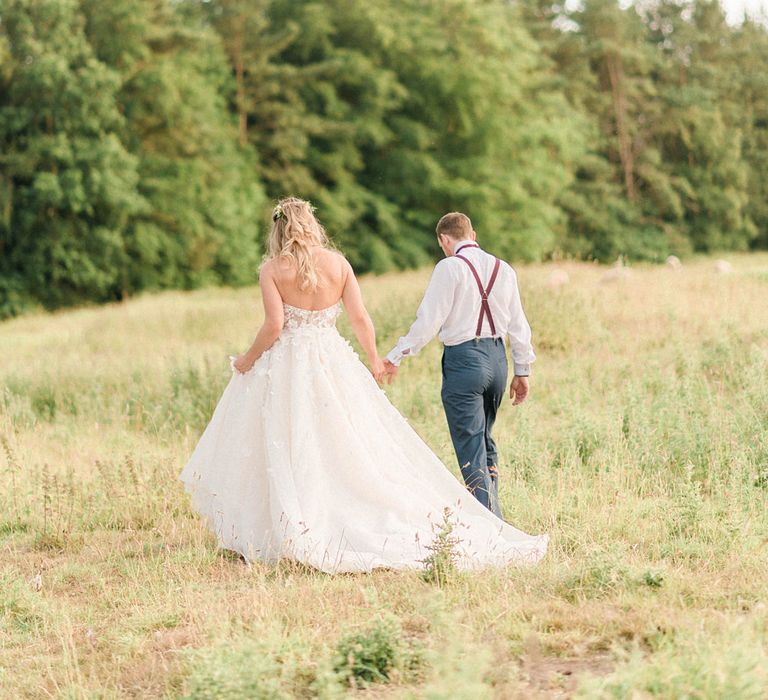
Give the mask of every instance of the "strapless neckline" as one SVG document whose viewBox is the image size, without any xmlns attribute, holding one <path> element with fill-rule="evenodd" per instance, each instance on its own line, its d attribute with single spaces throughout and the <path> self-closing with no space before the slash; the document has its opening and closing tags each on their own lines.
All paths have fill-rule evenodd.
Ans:
<svg viewBox="0 0 768 700">
<path fill-rule="evenodd" d="M 319 309 L 308 309 L 301 307 L 299 307 L 283 302 L 284 306 L 300 311 L 311 313 L 317 313 L 327 311 L 336 307 L 342 302 L 339 300 L 332 305 Z"/>
</svg>

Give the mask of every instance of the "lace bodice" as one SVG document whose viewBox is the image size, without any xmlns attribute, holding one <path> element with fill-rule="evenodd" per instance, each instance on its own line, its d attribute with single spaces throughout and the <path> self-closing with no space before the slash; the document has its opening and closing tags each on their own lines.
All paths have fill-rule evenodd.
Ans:
<svg viewBox="0 0 768 700">
<path fill-rule="evenodd" d="M 336 320 L 341 313 L 340 302 L 324 309 L 316 310 L 310 310 L 297 307 L 284 303 L 284 329 L 290 329 L 308 327 L 327 328 L 335 326 Z"/>
</svg>

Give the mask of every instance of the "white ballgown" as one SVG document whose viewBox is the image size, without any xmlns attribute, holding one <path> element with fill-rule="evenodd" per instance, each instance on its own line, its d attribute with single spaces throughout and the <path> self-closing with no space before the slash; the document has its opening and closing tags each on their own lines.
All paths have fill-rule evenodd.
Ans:
<svg viewBox="0 0 768 700">
<path fill-rule="evenodd" d="M 457 565 L 466 570 L 492 565 L 536 563 L 546 552 L 548 535 L 531 536 L 504 522 L 479 503 L 440 461 L 387 398 L 347 340 L 338 333 L 335 323 L 341 307 L 337 304 L 317 312 L 285 305 L 285 325 L 279 338 L 245 374 L 234 371 L 210 421 L 179 478 L 191 494 L 193 505 L 216 535 L 220 547 L 240 552 L 247 560 L 274 561 L 285 556 L 329 573 L 373 570 L 376 566 L 396 569 L 421 568 L 448 506 L 456 538 Z"/>
</svg>

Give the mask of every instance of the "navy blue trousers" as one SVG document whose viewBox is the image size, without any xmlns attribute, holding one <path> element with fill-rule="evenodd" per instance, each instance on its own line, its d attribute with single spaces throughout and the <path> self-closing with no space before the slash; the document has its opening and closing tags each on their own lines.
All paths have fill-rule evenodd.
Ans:
<svg viewBox="0 0 768 700">
<path fill-rule="evenodd" d="M 457 458 L 466 486 L 480 502 L 501 518 L 501 512 L 498 500 L 498 461 L 497 448 L 491 433 L 506 387 L 508 372 L 507 358 L 503 339 L 483 338 L 445 347 L 442 360 L 442 385 L 441 396 Z"/>
</svg>

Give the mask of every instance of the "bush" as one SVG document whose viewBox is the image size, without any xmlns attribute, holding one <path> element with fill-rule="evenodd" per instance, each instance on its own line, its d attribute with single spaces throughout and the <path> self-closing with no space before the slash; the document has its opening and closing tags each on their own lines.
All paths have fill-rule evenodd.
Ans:
<svg viewBox="0 0 768 700">
<path fill-rule="evenodd" d="M 298 669 L 311 665 L 300 646 L 290 639 L 259 639 L 242 638 L 227 641 L 214 646 L 193 651 L 190 655 L 191 674 L 187 677 L 185 700 L 289 700 L 307 687 L 306 679 L 297 679 Z"/>
<path fill-rule="evenodd" d="M 376 621 L 369 629 L 343 637 L 337 645 L 333 669 L 340 679 L 352 687 L 365 686 L 375 683 L 387 683 L 397 675 L 404 676 L 411 675 L 421 664 L 421 657 L 410 641 L 404 638 L 400 625 L 395 617 L 387 616 Z"/>
<path fill-rule="evenodd" d="M 460 540 L 453 535 L 454 525 L 450 520 L 451 510 L 446 507 L 444 511 L 443 520 L 432 543 L 425 547 L 432 552 L 422 561 L 425 567 L 421 574 L 423 580 L 429 583 L 435 583 L 439 586 L 443 586 L 457 573 L 456 560 L 457 556 L 456 547 Z"/>
</svg>

